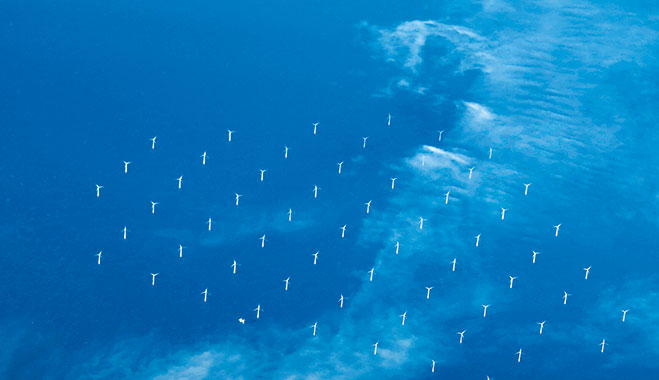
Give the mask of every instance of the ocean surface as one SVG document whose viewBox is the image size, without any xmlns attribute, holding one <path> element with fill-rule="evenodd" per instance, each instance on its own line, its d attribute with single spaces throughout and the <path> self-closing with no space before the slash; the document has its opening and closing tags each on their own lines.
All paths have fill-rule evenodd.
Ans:
<svg viewBox="0 0 659 380">
<path fill-rule="evenodd" d="M 0 379 L 488 379 L 648 379 L 659 374 L 659 173 L 657 115 L 659 72 L 659 4 L 641 1 L 309 1 L 26 1 L 0 3 L 0 200 L 0 342 Z"/>
</svg>

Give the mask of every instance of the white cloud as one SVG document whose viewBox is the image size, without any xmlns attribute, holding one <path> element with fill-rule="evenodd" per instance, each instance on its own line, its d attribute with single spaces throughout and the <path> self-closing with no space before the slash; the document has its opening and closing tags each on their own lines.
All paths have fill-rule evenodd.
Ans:
<svg viewBox="0 0 659 380">
<path fill-rule="evenodd" d="M 481 37 L 467 28 L 455 25 L 448 25 L 433 20 L 421 21 L 416 20 L 401 24 L 393 30 L 379 29 L 379 41 L 382 46 L 387 52 L 390 60 L 395 62 L 401 60 L 405 68 L 415 71 L 417 67 L 423 60 L 421 54 L 424 46 L 429 37 L 441 37 L 451 42 L 460 50 L 464 44 L 471 45 L 481 40 Z"/>
<path fill-rule="evenodd" d="M 603 70 L 619 62 L 631 61 L 644 66 L 649 57 L 654 55 L 658 34 L 637 16 L 612 7 L 603 8 L 584 1 L 532 2 L 533 6 L 512 8 L 502 1 L 483 2 L 484 12 L 470 18 L 471 27 L 446 24 L 433 20 L 405 22 L 392 29 L 379 29 L 380 43 L 390 62 L 396 62 L 422 82 L 428 72 L 420 72 L 419 68 L 424 59 L 424 49 L 431 38 L 441 39 L 449 44 L 447 55 L 458 56 L 459 64 L 454 68 L 457 73 L 476 68 L 485 74 L 477 92 L 479 101 L 468 99 L 462 103 L 467 109 L 460 127 L 463 141 L 479 146 L 500 145 L 515 141 L 516 150 L 544 163 L 560 162 L 582 167 L 585 160 L 600 161 L 600 155 L 610 152 L 622 144 L 616 135 L 623 122 L 621 118 L 611 118 L 604 123 L 591 116 L 592 111 L 615 115 L 615 111 L 604 105 L 601 110 L 586 110 L 582 98 L 595 95 L 596 87 L 607 80 L 601 74 Z M 511 22 L 499 26 L 495 33 L 475 30 L 480 26 L 489 26 L 491 11 Z M 434 93 L 450 91 L 449 87 L 438 90 L 433 83 L 417 83 L 413 88 L 425 87 L 427 92 L 432 88 Z"/>
<path fill-rule="evenodd" d="M 466 116 L 472 119 L 471 121 L 478 123 L 492 120 L 494 117 L 493 113 L 486 107 L 477 103 L 473 102 L 463 102 L 467 109 Z"/>
<path fill-rule="evenodd" d="M 189 358 L 182 364 L 168 369 L 166 373 L 157 376 L 152 379 L 156 380 L 201 380 L 206 379 L 215 362 L 222 359 L 221 355 L 214 354 L 210 352 L 204 352 L 200 354 L 196 354 Z M 228 363 L 235 362 L 235 358 L 229 358 Z"/>
</svg>

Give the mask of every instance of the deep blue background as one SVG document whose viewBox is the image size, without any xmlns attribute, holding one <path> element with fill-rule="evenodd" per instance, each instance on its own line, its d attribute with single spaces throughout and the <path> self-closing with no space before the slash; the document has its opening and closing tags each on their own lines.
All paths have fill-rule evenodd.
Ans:
<svg viewBox="0 0 659 380">
<path fill-rule="evenodd" d="M 482 5 L 446 5 L 421 2 L 224 2 L 24 2 L 0 5 L 0 95 L 2 226 L 0 334 L 5 347 L 0 355 L 0 372 L 7 379 L 114 378 L 150 378 L 186 364 L 185 353 L 209 351 L 222 356 L 221 342 L 232 342 L 231 352 L 259 349 L 268 353 L 242 357 L 245 378 L 317 373 L 300 352 L 321 350 L 320 363 L 331 355 L 321 349 L 369 353 L 369 347 L 398 327 L 397 315 L 410 307 L 428 314 L 426 334 L 414 334 L 419 346 L 446 347 L 425 355 L 411 350 L 408 357 L 354 377 L 420 378 L 430 375 L 428 362 L 450 348 L 461 359 L 437 366 L 444 378 L 545 378 L 533 368 L 559 351 L 573 360 L 544 369 L 547 378 L 620 378 L 623 374 L 641 378 L 657 370 L 649 351 L 634 361 L 634 348 L 659 337 L 657 328 L 644 335 L 640 326 L 658 321 L 659 315 L 630 312 L 631 331 L 620 330 L 618 304 L 598 322 L 590 321 L 605 287 L 616 284 L 650 303 L 657 299 L 657 160 L 649 155 L 655 141 L 656 61 L 648 49 L 645 65 L 625 58 L 594 76 L 598 89 L 579 95 L 581 111 L 593 120 L 626 118 L 614 132 L 621 143 L 604 153 L 583 141 L 582 155 L 571 157 L 556 146 L 558 160 L 536 162 L 511 140 L 497 146 L 496 159 L 516 169 L 512 177 L 477 171 L 478 184 L 466 184 L 453 211 L 443 209 L 443 193 L 456 183 L 442 171 L 432 180 L 407 170 L 404 159 L 437 142 L 437 129 L 446 130 L 441 148 L 485 161 L 489 143 L 458 134 L 464 101 L 503 104 L 482 89 L 487 74 L 476 68 L 460 71 L 450 45 L 429 40 L 416 79 L 432 85 L 426 93 L 381 91 L 402 75 L 400 66 L 386 61 L 373 25 L 391 30 L 405 21 L 439 19 L 446 23 L 467 24 Z M 338 295 L 364 299 L 368 268 L 399 266 L 383 253 L 393 250 L 388 228 L 403 230 L 400 260 L 416 250 L 412 267 L 401 266 L 416 283 L 401 288 L 386 280 L 376 293 L 377 305 L 357 301 L 347 323 L 337 306 Z M 363 345 L 303 343 L 316 320 L 324 337 L 366 324 L 383 332 Z M 603 325 L 610 320 L 610 334 L 621 338 L 606 347 L 626 355 L 612 364 L 599 354 L 600 331 L 582 333 L 591 340 L 575 346 L 577 326 Z M 562 337 L 535 344 L 517 368 L 513 353 L 537 332 L 535 322 L 547 319 L 545 338 L 559 325 Z M 494 325 L 486 328 L 480 316 L 481 292 L 505 305 L 487 310 Z M 444 320 L 442 308 L 468 298 L 474 309 Z M 492 18 L 475 25 L 493 35 L 517 21 Z M 426 283 L 445 295 L 443 306 L 423 307 Z M 418 215 L 425 215 L 433 241 L 411 238 Z M 240 368 L 220 375 L 221 358 L 207 374 L 180 378 L 221 378 L 242 375 Z M 505 299 L 509 274 L 519 275 L 514 299 Z M 466 328 L 469 344 L 455 348 L 454 332 Z M 513 203 L 504 228 L 498 219 L 500 208 Z M 646 289 L 625 288 L 626 281 L 648 280 Z M 564 288 L 571 292 L 569 312 L 560 303 Z M 449 260 L 460 256 L 461 270 L 451 275 Z M 483 233 L 481 251 L 473 251 L 473 234 Z M 530 249 L 541 250 L 537 266 L 530 266 Z M 582 267 L 593 265 L 592 279 L 584 283 Z M 253 308 L 263 304 L 263 317 L 256 326 Z M 533 182 L 528 198 L 520 199 L 524 182 Z M 397 195 L 392 195 L 389 178 L 398 175 Z M 554 239 L 552 225 L 563 222 L 560 239 Z M 284 294 L 282 280 L 290 275 L 291 290 Z M 470 202 L 465 195 L 502 203 Z M 374 200 L 366 222 L 363 203 Z M 95 198 L 95 183 L 105 185 L 100 198 Z M 311 254 L 319 249 L 319 265 L 313 267 Z M 234 258 L 240 265 L 237 276 L 230 275 Z M 103 249 L 102 266 L 97 266 L 94 254 Z M 209 303 L 202 303 L 202 289 L 209 288 Z M 348 224 L 346 239 L 339 239 L 341 225 Z M 150 214 L 151 200 L 160 202 L 155 215 Z M 318 136 L 311 133 L 313 121 L 320 121 Z M 123 226 L 128 225 L 128 241 L 120 240 Z M 317 200 L 311 196 L 315 184 L 322 188 Z M 258 238 L 267 233 L 266 247 L 261 250 Z M 184 258 L 178 259 L 178 243 L 185 245 Z M 208 151 L 207 166 L 200 165 L 202 152 Z M 245 195 L 236 209 L 234 192 Z M 388 320 L 385 316 L 392 304 L 399 305 Z M 342 175 L 336 174 L 338 161 L 345 161 Z M 123 160 L 131 161 L 128 174 L 123 174 Z M 261 168 L 267 169 L 264 183 L 258 182 Z M 292 224 L 286 221 L 289 206 L 294 212 Z M 249 372 L 256 359 L 262 372 Z M 156 150 L 150 150 L 152 136 L 158 136 Z M 367 150 L 362 150 L 362 136 L 369 136 Z M 394 115 L 391 128 L 386 126 L 387 113 Z M 152 288 L 150 272 L 160 272 Z M 288 160 L 283 158 L 284 144 L 290 148 Z M 229 144 L 226 129 L 236 130 Z M 204 224 L 212 216 L 213 232 Z M 183 190 L 175 187 L 183 174 Z M 360 361 L 343 359 L 348 367 Z"/>
</svg>

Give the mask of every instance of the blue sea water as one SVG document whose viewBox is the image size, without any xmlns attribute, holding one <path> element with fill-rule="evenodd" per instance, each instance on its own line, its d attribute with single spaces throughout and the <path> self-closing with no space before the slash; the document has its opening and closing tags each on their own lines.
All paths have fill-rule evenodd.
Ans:
<svg viewBox="0 0 659 380">
<path fill-rule="evenodd" d="M 0 123 L 3 135 L 1 236 L 0 377 L 10 379 L 396 379 L 649 378 L 658 373 L 659 279 L 657 272 L 658 181 L 656 156 L 657 6 L 641 2 L 496 2 L 211 2 L 207 1 L 23 2 L 0 4 Z M 541 336 L 536 322 L 547 321 Z M 290 276 L 290 289 L 285 292 L 283 280 Z M 463 344 L 455 333 L 466 329 Z M 492 304 L 483 319 L 482 304 Z M 531 250 L 541 251 L 533 265 Z M 94 185 L 104 185 L 97 199 Z M 587 281 L 582 268 L 592 266 Z M 420 231 L 418 217 L 428 219 Z M 94 254 L 103 250 L 101 266 Z M 429 300 L 424 287 L 434 286 Z M 518 276 L 510 290 L 509 275 Z M 260 319 L 252 309 L 263 306 Z M 317 335 L 308 327 L 318 321 Z M 237 208 L 234 193 L 243 195 Z M 630 309 L 623 323 L 621 309 Z M 159 202 L 153 215 L 150 201 Z M 408 312 L 404 327 L 399 315 Z M 229 143 L 226 129 L 235 131 Z"/>
</svg>

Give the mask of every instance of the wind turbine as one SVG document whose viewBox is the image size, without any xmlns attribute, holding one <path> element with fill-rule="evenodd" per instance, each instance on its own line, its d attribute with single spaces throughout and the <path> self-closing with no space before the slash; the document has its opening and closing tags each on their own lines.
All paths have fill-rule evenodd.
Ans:
<svg viewBox="0 0 659 380">
<path fill-rule="evenodd" d="M 287 214 L 288 214 L 288 221 L 291 222 L 292 220 L 292 210 L 290 207 Z"/>
<path fill-rule="evenodd" d="M 178 189 L 181 189 L 182 185 L 182 180 L 183 176 L 181 176 L 175 180 L 179 181 L 178 182 Z"/>
<path fill-rule="evenodd" d="M 235 205 L 238 206 L 239 204 L 239 200 L 242 195 L 241 194 L 235 193 Z"/>
<path fill-rule="evenodd" d="M 502 211 L 501 216 L 501 220 L 504 220 L 505 214 L 505 212 L 509 209 L 501 208 Z"/>
<path fill-rule="evenodd" d="M 374 349 L 374 356 L 377 355 L 377 350 L 379 342 L 377 342 L 373 345 Z"/>
<path fill-rule="evenodd" d="M 455 258 L 451 261 L 452 265 L 452 272 L 455 272 L 456 262 L 457 262 L 457 258 Z"/>
<path fill-rule="evenodd" d="M 468 179 L 471 180 L 472 178 L 473 171 L 475 168 L 476 167 L 472 167 L 470 168 L 469 169 L 469 175 Z"/>
<path fill-rule="evenodd" d="M 438 130 L 439 133 L 438 138 L 438 142 L 441 142 L 442 138 L 442 137 L 444 130 Z"/>
<path fill-rule="evenodd" d="M 97 184 L 95 185 L 96 187 L 96 194 L 97 198 L 100 197 L 100 189 L 101 189 L 105 186 L 102 186 Z"/>
<path fill-rule="evenodd" d="M 311 255 L 314 256 L 314 260 L 313 264 L 316 265 L 319 252 L 318 250 L 317 252 L 316 252 L 313 254 Z"/>
<path fill-rule="evenodd" d="M 344 238 L 347 225 L 343 225 L 343 226 L 339 228 L 342 230 L 341 234 L 341 238 Z"/>
<path fill-rule="evenodd" d="M 400 244 L 397 240 L 395 246 L 395 254 L 398 255 L 399 251 Z"/>
<path fill-rule="evenodd" d="M 152 214 L 155 214 L 155 206 L 159 204 L 159 202 L 155 202 L 151 201 L 152 209 Z"/>
<path fill-rule="evenodd" d="M 260 304 L 253 310 L 257 312 L 257 314 L 256 318 L 258 319 L 260 318 L 260 314 L 261 308 Z"/>
<path fill-rule="evenodd" d="M 527 183 L 529 184 L 524 184 L 525 188 L 524 193 L 525 197 L 528 193 L 528 189 L 531 184 L 532 183 Z"/>
<path fill-rule="evenodd" d="M 157 137 L 158 136 L 154 136 L 154 137 L 148 140 L 152 141 L 152 150 L 156 149 L 155 148 L 155 145 Z"/>
<path fill-rule="evenodd" d="M 407 311 L 406 311 L 402 314 L 398 316 L 402 317 L 402 321 L 401 325 L 404 326 L 405 324 L 406 317 Z"/>
<path fill-rule="evenodd" d="M 264 248 L 264 246 L 266 238 L 266 234 L 262 234 L 264 235 L 258 239 L 261 240 L 261 247 Z"/>
<path fill-rule="evenodd" d="M 555 237 L 559 236 L 558 235 L 561 224 L 557 224 L 559 225 L 554 226 L 555 230 Z"/>
<path fill-rule="evenodd" d="M 291 276 L 287 277 L 288 278 L 282 281 L 285 283 L 285 291 L 289 291 L 288 290 L 289 285 L 290 277 Z"/>
<path fill-rule="evenodd" d="M 179 250 L 178 248 L 179 258 L 182 258 L 183 248 L 184 248 L 180 243 L 179 246 Z"/>
<path fill-rule="evenodd" d="M 227 130 L 228 134 L 228 141 L 231 142 L 232 140 L 232 133 L 236 132 L 235 131 L 229 130 Z"/>
<path fill-rule="evenodd" d="M 430 291 L 435 287 L 425 287 L 427 290 L 427 294 L 426 299 L 429 299 Z"/>
<path fill-rule="evenodd" d="M 202 165 L 205 165 L 206 163 L 207 152 L 203 152 L 202 156 L 201 154 L 202 160 Z"/>
<path fill-rule="evenodd" d="M 101 263 L 102 250 L 100 251 L 96 255 L 94 255 L 98 257 L 97 264 L 100 265 Z"/>
<path fill-rule="evenodd" d="M 397 178 L 395 177 L 391 178 L 390 177 L 391 183 L 391 189 L 394 189 L 395 187 L 395 182 Z"/>
<path fill-rule="evenodd" d="M 608 342 L 607 344 L 604 338 L 600 344 L 599 344 L 601 347 L 601 353 L 605 352 L 604 351 L 605 344 L 606 345 L 608 345 Z"/>
<path fill-rule="evenodd" d="M 536 257 L 539 253 L 540 255 L 540 252 L 532 251 L 532 263 L 535 263 L 536 261 Z"/>
<path fill-rule="evenodd" d="M 566 304 L 568 296 L 572 295 L 570 294 L 568 294 L 568 293 L 564 291 L 563 302 L 564 306 Z"/>
<path fill-rule="evenodd" d="M 314 324 L 309 327 L 312 328 L 313 328 L 313 336 L 316 336 L 317 322 L 314 323 Z"/>
<path fill-rule="evenodd" d="M 341 174 L 342 166 L 344 162 L 342 161 L 338 163 L 337 162 L 338 168 L 338 174 Z"/>
<path fill-rule="evenodd" d="M 312 122 L 313 128 L 313 134 L 316 135 L 317 133 L 317 126 L 320 124 L 317 122 L 313 123 Z"/>
<path fill-rule="evenodd" d="M 374 266 L 372 269 L 367 272 L 370 273 L 370 277 L 369 281 L 372 282 L 373 280 L 374 270 Z"/>
<path fill-rule="evenodd" d="M 367 148 L 366 147 L 366 142 L 368 138 L 369 137 L 362 137 L 363 141 L 363 149 Z"/>
<path fill-rule="evenodd" d="M 152 277 L 152 286 L 155 286 L 155 277 L 160 273 L 151 273 Z"/>
<path fill-rule="evenodd" d="M 510 286 L 511 290 L 513 287 L 513 283 L 514 279 L 518 278 L 515 276 L 509 276 L 510 280 Z"/>
<path fill-rule="evenodd" d="M 289 148 L 285 145 L 284 154 L 284 158 L 287 159 L 288 155 Z"/>
<path fill-rule="evenodd" d="M 425 219 L 422 217 L 420 217 L 419 220 L 419 229 L 422 230 L 423 228 L 423 223 Z"/>
<path fill-rule="evenodd" d="M 591 268 L 591 266 L 590 266 L 586 268 L 583 268 L 583 269 L 585 272 L 585 279 L 587 280 L 588 278 L 589 272 Z"/>
<path fill-rule="evenodd" d="M 476 240 L 475 246 L 477 247 L 479 246 L 479 242 L 481 235 L 482 234 L 479 234 L 475 236 Z"/>
<path fill-rule="evenodd" d="M 232 274 L 236 274 L 237 271 L 237 267 L 238 265 L 236 260 L 233 260 L 233 262 L 231 266 L 232 268 Z"/>
<path fill-rule="evenodd" d="M 124 172 L 127 173 L 128 165 L 132 162 L 127 161 L 123 161 L 124 165 Z"/>
<path fill-rule="evenodd" d="M 464 335 L 464 333 L 467 331 L 465 330 L 462 331 L 457 333 L 459 336 L 460 334 L 459 343 L 460 344 L 462 344 Z"/>
<path fill-rule="evenodd" d="M 536 324 L 540 325 L 539 334 L 542 335 L 543 331 L 544 325 L 546 322 L 547 321 L 541 321 L 543 322 L 539 322 Z"/>
<path fill-rule="evenodd" d="M 208 226 L 208 231 L 211 231 L 212 225 L 212 219 L 210 218 L 209 217 L 207 222 Z"/>
<path fill-rule="evenodd" d="M 264 173 L 268 170 L 266 169 L 260 169 L 260 181 L 263 182 L 264 180 Z"/>
<path fill-rule="evenodd" d="M 448 192 L 444 194 L 445 196 L 445 204 L 448 204 L 450 192 L 450 189 Z"/>
<path fill-rule="evenodd" d="M 490 305 L 488 304 L 486 305 L 482 305 L 483 309 L 483 317 L 486 317 L 487 309 Z"/>
<path fill-rule="evenodd" d="M 493 151 L 491 147 L 489 149 L 489 154 L 488 159 L 492 160 L 491 159 L 492 157 L 492 153 Z"/>
<path fill-rule="evenodd" d="M 622 322 L 625 322 L 627 312 L 630 310 L 628 309 L 624 310 L 621 310 L 623 314 L 622 318 Z"/>
<path fill-rule="evenodd" d="M 366 214 L 369 214 L 370 212 L 370 208 L 372 200 L 367 201 L 369 202 L 365 202 L 366 208 Z"/>
<path fill-rule="evenodd" d="M 123 236 L 123 240 L 126 240 L 127 238 L 127 228 L 125 225 L 124 228 L 122 230 Z"/>
<path fill-rule="evenodd" d="M 207 288 L 202 292 L 200 293 L 204 295 L 204 299 L 203 302 L 206 303 L 207 301 L 208 290 Z"/>
<path fill-rule="evenodd" d="M 392 117 L 390 113 L 389 112 L 387 119 L 387 126 L 390 126 L 391 125 L 391 121 Z"/>
<path fill-rule="evenodd" d="M 320 190 L 320 188 L 316 185 L 314 185 L 314 190 L 313 188 L 314 195 L 314 199 L 316 199 L 318 194 L 318 190 Z"/>
<path fill-rule="evenodd" d="M 518 361 L 518 363 L 521 362 L 522 351 L 521 347 L 518 352 L 514 353 L 518 355 L 517 363 Z"/>
<path fill-rule="evenodd" d="M 339 300 L 338 301 L 340 305 L 340 308 L 343 308 L 344 302 L 344 297 L 341 293 Z"/>
</svg>

